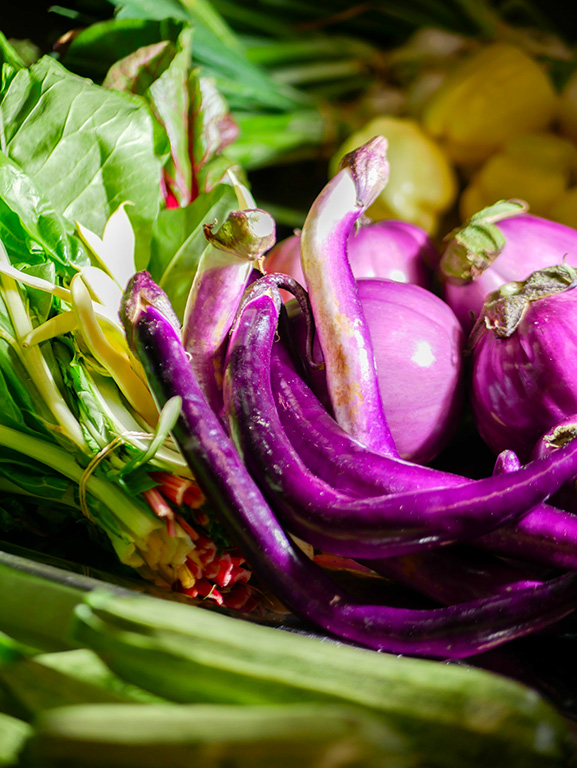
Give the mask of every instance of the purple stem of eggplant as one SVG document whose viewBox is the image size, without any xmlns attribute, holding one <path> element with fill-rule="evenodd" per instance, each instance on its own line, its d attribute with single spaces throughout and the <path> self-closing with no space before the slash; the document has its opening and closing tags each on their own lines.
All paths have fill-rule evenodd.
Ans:
<svg viewBox="0 0 577 768">
<path fill-rule="evenodd" d="M 183 342 L 204 394 L 212 408 L 218 412 L 222 407 L 222 384 L 226 339 L 242 296 L 252 274 L 254 263 L 275 243 L 275 225 L 271 215 L 257 208 L 231 212 L 219 230 L 214 232 L 212 226 L 205 226 L 205 235 L 209 243 L 200 259 L 187 300 L 182 330 Z"/>
</svg>

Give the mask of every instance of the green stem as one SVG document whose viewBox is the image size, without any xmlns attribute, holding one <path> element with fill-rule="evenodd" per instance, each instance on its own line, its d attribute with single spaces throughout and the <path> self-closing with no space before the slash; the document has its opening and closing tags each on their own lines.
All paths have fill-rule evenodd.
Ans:
<svg viewBox="0 0 577 768">
<path fill-rule="evenodd" d="M 104 505 L 114 516 L 123 528 L 135 539 L 145 539 L 150 533 L 161 525 L 152 512 L 148 513 L 146 508 L 137 503 L 119 488 L 91 473 L 86 480 L 86 491 Z M 80 485 L 83 481 L 85 471 L 67 451 L 47 441 L 30 435 L 26 435 L 14 429 L 0 425 L 0 444 L 40 463 Z"/>
<path fill-rule="evenodd" d="M 56 420 L 58 430 L 67 438 L 86 452 L 86 445 L 81 427 L 69 408 L 58 388 L 52 372 L 42 353 L 40 346 L 35 346 L 24 348 L 21 343 L 33 330 L 33 324 L 24 304 L 17 281 L 3 274 L 0 280 L 3 297 L 11 319 L 14 331 L 18 354 L 30 378 L 42 399 Z M 2 243 L 0 241 L 0 261 L 9 264 L 9 258 Z"/>
<path fill-rule="evenodd" d="M 325 80 L 341 80 L 368 72 L 365 63 L 356 59 L 322 62 L 314 62 L 280 69 L 275 71 L 273 75 L 276 81 L 287 85 L 300 86 Z"/>
<path fill-rule="evenodd" d="M 331 122 L 333 116 L 328 111 L 324 114 L 319 110 L 305 110 L 291 113 L 262 115 L 248 114 L 238 114 L 236 118 L 240 129 L 240 136 L 227 150 L 227 156 L 234 160 L 248 171 L 267 166 L 294 151 L 303 151 L 307 147 L 315 147 L 315 154 L 318 154 L 318 147 L 325 145 L 332 137 L 335 131 Z"/>
<path fill-rule="evenodd" d="M 213 0 L 213 5 L 229 23 L 236 31 L 250 29 L 259 33 L 282 38 L 292 33 L 292 27 L 283 21 L 280 21 L 275 14 L 268 12 L 262 12 L 253 8 L 242 7 L 242 3 L 228 0 Z"/>
<path fill-rule="evenodd" d="M 370 62 L 374 60 L 378 53 L 374 46 L 361 40 L 340 36 L 322 37 L 314 36 L 314 37 L 296 40 L 278 41 L 269 42 L 265 44 L 257 44 L 248 48 L 247 53 L 251 61 L 261 66 L 270 67 L 282 66 L 298 61 L 305 61 L 314 62 L 325 61 L 329 58 L 339 60 L 344 56 L 357 58 L 362 61 Z"/>
</svg>

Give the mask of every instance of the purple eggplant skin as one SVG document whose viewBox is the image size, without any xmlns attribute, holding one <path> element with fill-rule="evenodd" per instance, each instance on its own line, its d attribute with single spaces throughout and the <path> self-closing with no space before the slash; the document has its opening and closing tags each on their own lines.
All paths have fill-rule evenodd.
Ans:
<svg viewBox="0 0 577 768">
<path fill-rule="evenodd" d="M 380 574 L 416 591 L 440 604 L 449 605 L 483 598 L 491 595 L 538 586 L 544 582 L 542 575 L 535 572 L 536 568 L 499 559 L 491 553 L 485 553 L 469 548 L 456 548 L 452 547 L 398 558 L 384 558 L 376 560 L 365 560 L 361 563 Z"/>
<path fill-rule="evenodd" d="M 375 365 L 373 344 L 347 256 L 347 239 L 358 221 L 380 192 L 388 180 L 387 142 L 381 135 L 343 157 L 339 171 L 327 184 L 312 204 L 302 228 L 300 242 L 302 267 L 314 316 L 317 336 L 322 350 L 326 371 L 327 389 L 335 418 L 350 434 L 368 447 L 390 456 L 398 455 L 386 418 L 380 394 Z"/>
<path fill-rule="evenodd" d="M 504 556 L 561 570 L 577 569 L 577 516 L 546 504 L 540 504 L 514 525 L 505 525 L 476 539 L 474 544 Z"/>
<path fill-rule="evenodd" d="M 577 437 L 577 414 L 572 414 L 545 432 L 537 441 L 533 447 L 530 457 L 532 460 L 542 458 L 554 452 L 561 446 Z M 552 497 L 551 503 L 555 506 L 577 515 L 577 477 L 574 477 Z"/>
<path fill-rule="evenodd" d="M 207 497 L 257 575 L 288 608 L 332 635 L 376 650 L 445 659 L 471 656 L 554 623 L 574 611 L 577 588 L 577 573 L 567 574 L 536 587 L 450 607 L 424 611 L 358 603 L 297 548 L 286 534 L 251 477 L 216 415 L 210 408 L 193 373 L 179 336 L 179 328 L 151 299 L 151 275 L 141 272 L 134 275 L 127 287 L 120 314 L 132 350 L 143 366 L 152 391 L 160 408 L 172 397 L 180 397 L 182 404 L 180 416 L 173 432 L 176 442 Z"/>
<path fill-rule="evenodd" d="M 377 496 L 407 491 L 464 484 L 468 479 L 409 461 L 384 456 L 363 446 L 340 427 L 296 369 L 284 344 L 273 344 L 271 356 L 271 378 L 274 401 L 283 429 L 302 461 L 311 472 L 337 489 L 353 497 Z"/>
<path fill-rule="evenodd" d="M 218 230 L 214 231 L 213 225 L 204 225 L 204 232 L 209 245 L 201 256 L 187 300 L 182 329 L 183 342 L 204 393 L 212 407 L 216 410 L 221 406 L 222 373 L 226 338 L 242 295 L 249 281 L 254 264 L 275 241 L 275 221 L 269 214 L 259 209 L 232 211 Z"/>
<path fill-rule="evenodd" d="M 419 286 L 382 279 L 358 279 L 357 288 L 373 344 L 379 389 L 389 428 L 400 457 L 415 463 L 428 464 L 446 447 L 456 432 L 461 419 L 465 398 L 465 368 L 463 358 L 465 339 L 461 326 L 451 309 L 438 296 Z M 328 405 L 325 373 L 323 369 L 311 373 L 314 388 L 324 405 Z M 293 335 L 297 341 L 301 338 L 302 314 L 297 311 L 293 303 L 287 303 L 287 309 L 293 328 Z M 322 359 L 322 353 L 317 344 L 314 359 Z"/>
<path fill-rule="evenodd" d="M 432 286 L 432 271 L 437 266 L 440 256 L 434 242 L 427 232 L 416 225 L 398 220 L 364 221 L 350 232 L 346 247 L 348 260 L 355 279 L 370 278 L 383 278 L 428 288 Z M 268 253 L 264 262 L 264 270 L 268 273 L 287 273 L 306 288 L 306 283 L 301 264 L 300 233 L 295 233 L 279 243 Z M 290 298 L 290 293 L 283 296 Z"/>
<path fill-rule="evenodd" d="M 577 413 L 577 377 L 573 375 L 577 345 L 577 290 L 572 286 L 553 294 L 540 297 L 527 303 L 513 330 L 502 331 L 498 321 L 489 317 L 478 333 L 472 332 L 470 399 L 478 431 L 485 442 L 495 454 L 507 449 L 513 450 L 523 462 L 529 458 L 535 444 L 545 431 L 555 426 L 565 418 Z M 538 271 L 531 276 L 544 275 L 545 271 Z M 518 296 L 512 295 L 502 299 L 507 301 Z"/>
<path fill-rule="evenodd" d="M 451 307 L 462 324 L 466 334 L 470 332 L 487 296 L 505 283 L 525 280 L 533 271 L 558 264 L 565 260 L 570 265 L 577 266 L 577 229 L 527 213 L 500 220 L 496 225 L 506 239 L 506 244 L 493 263 L 465 284 L 444 283 L 444 298 Z"/>
<path fill-rule="evenodd" d="M 478 546 L 507 557 L 560 570 L 570 570 L 577 569 L 577 516 L 568 511 L 562 510 L 548 504 L 539 504 L 513 525 L 505 525 L 477 539 L 474 543 Z M 508 450 L 499 454 L 495 463 L 494 474 L 504 474 L 518 470 L 521 465 L 519 458 L 513 451 Z"/>
<path fill-rule="evenodd" d="M 376 496 L 413 490 L 462 485 L 470 481 L 464 477 L 404 461 L 391 459 L 369 451 L 354 440 L 339 427 L 296 371 L 283 344 L 275 344 L 272 351 L 271 374 L 275 402 L 282 426 L 290 441 L 309 471 L 350 496 L 359 497 Z M 560 570 L 577 570 L 577 516 L 545 504 L 538 504 L 514 524 L 507 524 L 470 542 L 474 546 L 493 551 L 502 555 Z M 509 471 L 519 469 L 521 465 L 514 452 L 504 452 L 496 461 L 505 461 Z"/>
<path fill-rule="evenodd" d="M 577 461 L 577 445 L 568 448 L 563 461 L 560 453 L 554 458 L 534 463 L 506 476 L 495 476 L 453 487 L 434 488 L 371 498 L 350 498 L 317 477 L 307 469 L 284 432 L 274 403 L 270 375 L 271 350 L 277 334 L 277 325 L 282 302 L 272 274 L 253 283 L 244 299 L 232 329 L 228 347 L 223 393 L 224 409 L 229 421 L 230 433 L 250 470 L 268 492 L 286 525 L 297 535 L 326 552 L 352 558 L 373 558 L 403 555 L 461 540 L 475 538 L 521 516 L 552 493 L 570 476 Z"/>
</svg>

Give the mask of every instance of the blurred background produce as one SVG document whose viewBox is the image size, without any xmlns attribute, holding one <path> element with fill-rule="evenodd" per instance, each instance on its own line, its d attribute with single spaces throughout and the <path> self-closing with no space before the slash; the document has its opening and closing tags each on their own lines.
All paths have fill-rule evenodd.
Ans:
<svg viewBox="0 0 577 768">
<path fill-rule="evenodd" d="M 30 39 L 42 51 L 50 51 L 70 69 L 101 82 L 112 64 L 135 49 L 139 40 L 150 42 L 159 34 L 158 21 L 169 16 L 194 25 L 191 61 L 213 80 L 229 107 L 239 132 L 228 148 L 228 156 L 247 170 L 258 202 L 274 214 L 283 235 L 301 224 L 314 192 L 334 171 L 340 155 L 378 132 L 388 137 L 393 169 L 391 181 L 369 214 L 375 218 L 402 218 L 441 236 L 451 224 L 502 198 L 525 197 L 533 213 L 574 225 L 574 201 L 576 193 L 577 85 L 574 20 L 561 3 L 467 1 L 436 4 L 415 0 L 404 4 L 332 3 L 248 2 L 163 0 L 153 4 L 130 0 L 82 0 L 59 4 L 39 4 L 37 15 L 13 20 L 4 30 L 8 37 Z M 21 43 L 25 56 L 35 56 L 34 45 Z M 141 19 L 138 34 L 129 17 Z"/>
</svg>

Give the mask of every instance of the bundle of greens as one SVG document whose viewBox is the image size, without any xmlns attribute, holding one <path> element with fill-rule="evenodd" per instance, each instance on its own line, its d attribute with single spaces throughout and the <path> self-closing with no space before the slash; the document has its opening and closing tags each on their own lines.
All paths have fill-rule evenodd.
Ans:
<svg viewBox="0 0 577 768">
<path fill-rule="evenodd" d="M 212 521 L 193 477 L 168 435 L 180 408 L 176 401 L 159 413 L 139 365 L 130 352 L 118 316 L 119 301 L 127 281 L 139 265 L 150 269 L 178 305 L 184 302 L 196 262 L 206 244 L 201 226 L 208 220 L 222 220 L 238 206 L 236 190 L 226 175 L 232 164 L 222 150 L 234 136 L 226 107 L 215 88 L 187 60 L 187 26 L 183 24 L 176 39 L 138 52 L 126 66 L 109 72 L 110 88 L 74 75 L 48 55 L 27 67 L 5 39 L 1 40 L 2 74 L 0 97 L 0 388 L 3 405 L 0 416 L 0 529 L 6 533 L 22 528 L 41 536 L 56 535 L 80 523 L 124 564 L 158 585 L 241 609 L 254 603 L 254 593 L 246 584 L 250 574 Z M 182 205 L 170 207 L 178 196 Z"/>
</svg>

